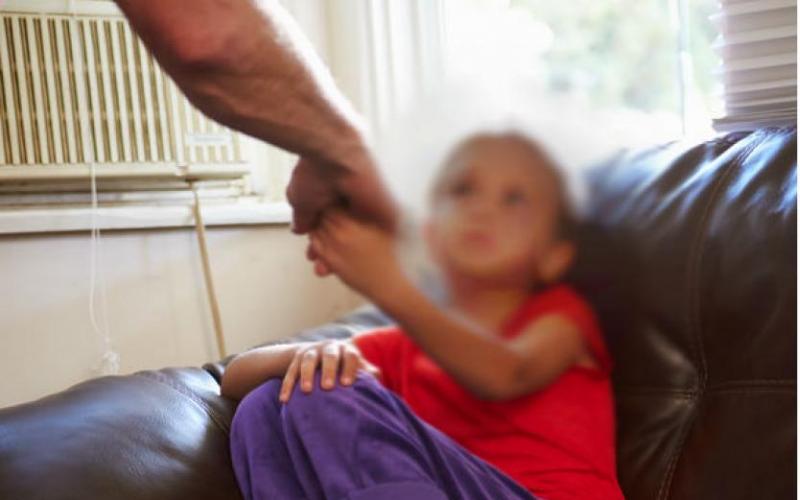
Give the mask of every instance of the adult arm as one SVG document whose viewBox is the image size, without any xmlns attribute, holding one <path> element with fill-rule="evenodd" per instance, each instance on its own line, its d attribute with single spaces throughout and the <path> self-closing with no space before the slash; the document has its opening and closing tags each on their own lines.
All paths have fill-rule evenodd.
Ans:
<svg viewBox="0 0 800 500">
<path fill-rule="evenodd" d="M 362 127 L 358 116 L 336 86 L 328 71 L 294 21 L 277 0 L 195 0 L 190 3 L 180 0 L 115 0 L 134 28 L 162 66 L 197 107 L 219 122 L 293 152 L 318 160 L 328 161 L 342 167 L 349 166 L 363 151 Z"/>
<path fill-rule="evenodd" d="M 396 212 L 379 179 L 365 140 L 362 120 L 336 86 L 329 72 L 288 12 L 275 0 L 115 0 L 133 27 L 161 65 L 196 107 L 220 123 L 300 155 L 302 159 L 286 194 L 295 209 L 295 229 L 302 233 L 313 227 L 319 211 L 343 198 L 358 212 L 382 223 L 391 224 Z"/>
</svg>

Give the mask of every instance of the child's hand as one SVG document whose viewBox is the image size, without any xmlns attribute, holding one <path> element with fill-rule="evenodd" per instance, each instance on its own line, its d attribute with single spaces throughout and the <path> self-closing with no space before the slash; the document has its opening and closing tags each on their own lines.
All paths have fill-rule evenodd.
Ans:
<svg viewBox="0 0 800 500">
<path fill-rule="evenodd" d="M 340 385 L 349 386 L 354 382 L 358 370 L 364 370 L 378 377 L 380 373 L 377 367 L 367 361 L 361 354 L 357 347 L 350 342 L 335 340 L 326 340 L 302 346 L 297 349 L 284 377 L 279 398 L 284 403 L 288 401 L 293 389 L 299 378 L 300 387 L 303 392 L 310 393 L 313 388 L 313 382 L 316 370 L 321 366 L 321 388 L 328 390 L 334 387 L 337 373 L 340 373 Z"/>
<path fill-rule="evenodd" d="M 358 221 L 340 210 L 330 210 L 324 214 L 319 227 L 310 234 L 311 250 L 324 266 L 352 288 L 377 302 L 377 295 L 392 289 L 392 280 L 402 277 L 403 275 L 395 255 L 395 242 L 392 234 L 375 226 Z"/>
</svg>

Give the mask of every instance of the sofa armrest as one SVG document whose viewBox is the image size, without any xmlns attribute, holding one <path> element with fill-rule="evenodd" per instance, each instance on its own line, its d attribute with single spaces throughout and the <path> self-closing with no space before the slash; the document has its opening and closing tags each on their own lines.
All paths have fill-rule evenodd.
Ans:
<svg viewBox="0 0 800 500">
<path fill-rule="evenodd" d="M 229 457 L 228 436 L 235 404 L 219 396 L 218 383 L 204 370 L 197 368 L 183 368 L 141 372 L 127 376 L 102 377 L 79 384 L 63 392 L 29 403 L 0 410 L 0 498 L 7 499 L 157 499 L 225 499 L 240 498 Z"/>
</svg>

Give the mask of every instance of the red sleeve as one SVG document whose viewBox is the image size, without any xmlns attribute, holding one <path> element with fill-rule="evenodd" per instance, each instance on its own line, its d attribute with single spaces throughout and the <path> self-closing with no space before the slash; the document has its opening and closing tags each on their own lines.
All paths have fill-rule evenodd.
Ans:
<svg viewBox="0 0 800 500">
<path fill-rule="evenodd" d="M 548 312 L 562 315 L 576 324 L 583 335 L 601 369 L 607 373 L 611 371 L 612 361 L 593 310 L 589 304 L 577 293 L 571 287 L 563 286 L 555 290 L 551 308 Z"/>
<path fill-rule="evenodd" d="M 381 381 L 383 385 L 397 393 L 400 388 L 404 346 L 407 342 L 407 338 L 399 328 L 392 327 L 376 330 L 356 335 L 351 339 L 365 359 L 380 369 L 381 373 Z"/>
</svg>

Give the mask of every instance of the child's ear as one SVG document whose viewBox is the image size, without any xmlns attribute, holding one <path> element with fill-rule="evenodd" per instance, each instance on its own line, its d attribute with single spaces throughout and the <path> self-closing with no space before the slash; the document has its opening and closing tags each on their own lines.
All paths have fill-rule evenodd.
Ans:
<svg viewBox="0 0 800 500">
<path fill-rule="evenodd" d="M 553 283 L 563 276 L 569 269 L 573 262 L 576 253 L 576 249 L 574 243 L 563 241 L 554 245 L 547 253 L 539 266 L 539 279 L 547 283 Z"/>
</svg>

